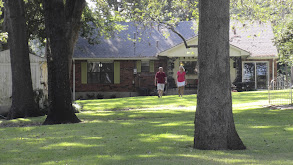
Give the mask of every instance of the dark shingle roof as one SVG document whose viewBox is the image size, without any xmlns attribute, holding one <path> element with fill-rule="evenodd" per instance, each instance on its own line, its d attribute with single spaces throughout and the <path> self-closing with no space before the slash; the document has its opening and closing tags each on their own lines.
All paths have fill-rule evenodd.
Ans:
<svg viewBox="0 0 293 165">
<path fill-rule="evenodd" d="M 150 28 L 145 29 L 141 26 L 136 27 L 133 23 L 123 23 L 128 26 L 127 30 L 123 30 L 114 37 L 110 39 L 100 38 L 101 43 L 93 45 L 89 44 L 85 38 L 80 37 L 76 45 L 74 56 L 74 58 L 127 58 L 154 57 L 160 52 L 164 51 L 182 43 L 182 39 L 175 34 L 169 30 L 165 28 L 158 28 L 158 26 L 153 26 Z M 176 28 L 187 40 L 195 36 L 194 30 L 192 28 L 194 23 L 190 22 L 181 22 Z M 134 42 L 128 39 L 129 38 L 133 39 L 136 35 L 136 39 L 141 41 Z M 168 37 L 163 36 L 164 33 L 169 33 Z"/>
<path fill-rule="evenodd" d="M 73 58 L 144 58 L 149 58 L 156 57 L 156 55 L 171 48 L 183 43 L 182 39 L 176 34 L 165 28 L 159 28 L 155 25 L 150 28 L 144 28 L 141 26 L 136 26 L 132 23 L 123 23 L 123 25 L 128 25 L 127 29 L 120 32 L 110 39 L 101 38 L 99 44 L 92 45 L 84 38 L 80 37 L 76 44 L 75 51 Z M 230 44 L 247 51 L 251 53 L 251 57 L 259 57 L 263 58 L 268 57 L 277 57 L 277 49 L 272 40 L 274 35 L 270 24 L 253 24 L 243 27 L 243 24 L 231 22 L 232 27 L 234 24 L 236 32 L 230 29 Z M 187 40 L 196 37 L 195 31 L 193 29 L 193 22 L 189 21 L 184 22 L 180 22 L 176 29 Z M 134 43 L 134 42 L 128 39 L 129 38 L 133 39 L 135 35 L 138 41 Z M 166 32 L 170 35 L 167 37 L 163 36 Z"/>
</svg>

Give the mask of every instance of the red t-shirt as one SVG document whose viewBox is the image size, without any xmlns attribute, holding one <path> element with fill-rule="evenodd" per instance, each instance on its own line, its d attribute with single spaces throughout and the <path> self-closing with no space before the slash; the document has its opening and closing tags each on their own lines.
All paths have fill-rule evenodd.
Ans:
<svg viewBox="0 0 293 165">
<path fill-rule="evenodd" d="M 165 83 L 165 78 L 166 76 L 164 72 L 160 73 L 162 72 L 157 72 L 155 76 L 157 79 L 157 83 Z"/>
<path fill-rule="evenodd" d="M 177 73 L 177 80 L 178 82 L 182 82 L 186 80 L 185 79 L 186 72 L 183 71 L 182 74 L 179 70 Z"/>
</svg>

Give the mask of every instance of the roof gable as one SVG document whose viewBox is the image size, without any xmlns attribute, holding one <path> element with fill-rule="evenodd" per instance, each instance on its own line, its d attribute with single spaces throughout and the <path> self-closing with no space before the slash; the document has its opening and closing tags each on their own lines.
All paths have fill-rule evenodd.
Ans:
<svg viewBox="0 0 293 165">
<path fill-rule="evenodd" d="M 261 57 L 263 58 L 267 57 L 268 58 L 277 58 L 278 52 L 276 47 L 273 42 L 274 36 L 274 34 L 270 23 L 263 24 L 257 23 L 247 24 L 236 22 L 231 22 L 232 27 L 230 31 L 230 43 L 233 45 L 238 47 L 251 53 L 250 58 L 257 58 Z"/>
</svg>

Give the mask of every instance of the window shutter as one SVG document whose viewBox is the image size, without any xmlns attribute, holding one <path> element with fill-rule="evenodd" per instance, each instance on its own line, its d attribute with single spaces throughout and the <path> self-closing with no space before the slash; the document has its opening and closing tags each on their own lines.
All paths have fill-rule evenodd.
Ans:
<svg viewBox="0 0 293 165">
<path fill-rule="evenodd" d="M 149 64 L 150 72 L 154 72 L 154 61 L 150 61 Z"/>
<path fill-rule="evenodd" d="M 81 83 L 83 84 L 87 84 L 87 62 L 81 62 Z"/>
<path fill-rule="evenodd" d="M 137 61 L 136 64 L 137 64 L 136 68 L 137 66 L 137 72 L 141 72 L 141 61 Z"/>
<path fill-rule="evenodd" d="M 116 61 L 114 63 L 114 84 L 120 84 L 120 62 Z"/>
</svg>

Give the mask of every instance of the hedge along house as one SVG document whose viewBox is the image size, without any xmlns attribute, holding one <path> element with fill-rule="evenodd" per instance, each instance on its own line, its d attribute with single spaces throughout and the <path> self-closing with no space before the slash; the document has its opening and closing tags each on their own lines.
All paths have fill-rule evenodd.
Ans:
<svg viewBox="0 0 293 165">
<path fill-rule="evenodd" d="M 119 97 L 143 95 L 151 94 L 156 89 L 154 85 L 154 78 L 159 66 L 162 66 L 168 77 L 167 91 L 174 93 L 176 74 L 180 65 L 185 67 L 187 74 L 186 78 L 188 82 L 187 92 L 196 93 L 198 79 L 197 56 L 197 48 L 192 48 L 186 49 L 182 39 L 170 30 L 155 25 L 151 28 L 145 28 L 142 26 L 136 26 L 132 23 L 123 23 L 129 27 L 122 31 L 113 38 L 109 39 L 102 38 L 99 44 L 93 45 L 88 43 L 86 39 L 80 37 L 77 43 L 73 59 L 72 86 L 74 99 L 103 97 Z M 277 50 L 272 41 L 274 36 L 270 25 L 264 25 L 256 24 L 245 27 L 241 24 L 236 24 L 232 26 L 230 36 L 230 47 L 231 83 L 237 85 L 239 90 L 250 88 L 253 89 L 265 89 L 268 83 L 276 74 L 276 66 Z M 192 22 L 180 22 L 176 29 L 187 41 L 189 45 L 197 45 L 197 37 L 193 29 L 194 25 Z"/>
</svg>

